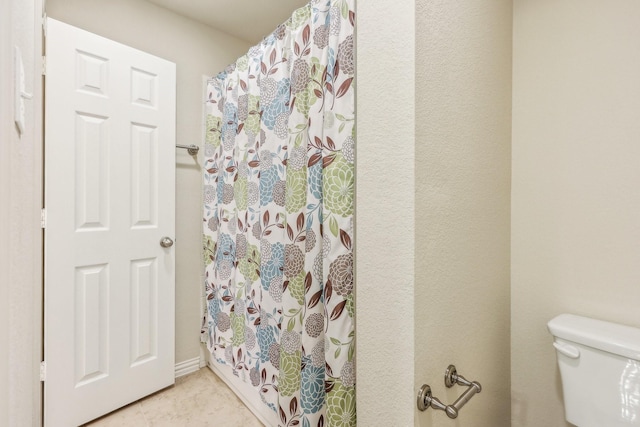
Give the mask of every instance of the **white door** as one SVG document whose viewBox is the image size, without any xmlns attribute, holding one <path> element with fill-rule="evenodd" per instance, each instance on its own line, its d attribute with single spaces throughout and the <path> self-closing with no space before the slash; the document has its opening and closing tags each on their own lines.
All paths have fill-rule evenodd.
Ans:
<svg viewBox="0 0 640 427">
<path fill-rule="evenodd" d="M 46 45 L 45 134 L 45 356 L 44 409 L 45 425 L 53 427 L 75 426 L 100 416 L 174 383 L 174 272 L 175 246 L 160 247 L 162 237 L 175 238 L 175 64 L 49 18 Z"/>
</svg>

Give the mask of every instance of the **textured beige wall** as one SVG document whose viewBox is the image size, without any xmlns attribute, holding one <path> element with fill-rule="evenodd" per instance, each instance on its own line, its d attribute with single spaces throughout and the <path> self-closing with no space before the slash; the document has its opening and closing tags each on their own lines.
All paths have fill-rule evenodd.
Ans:
<svg viewBox="0 0 640 427">
<path fill-rule="evenodd" d="M 515 0 L 514 6 L 512 254 L 512 426 L 565 426 L 561 389 L 551 337 L 546 328 L 547 321 L 564 311 L 640 327 L 640 190 L 640 37 L 640 2 L 633 0 L 606 2 L 595 0 Z"/>
<path fill-rule="evenodd" d="M 509 359 L 510 235 L 511 44 L 512 4 L 510 0 L 489 0 L 466 2 L 433 0 L 417 1 L 416 82 L 416 214 L 415 367 L 415 389 L 427 382 L 436 397 L 449 405 L 464 391 L 463 387 L 446 388 L 442 379 L 448 364 L 455 364 L 460 374 L 483 385 L 483 390 L 462 409 L 456 425 L 479 427 L 508 426 L 510 417 Z M 416 425 L 427 427 L 453 425 L 443 412 L 430 410 L 416 413 Z"/>
<path fill-rule="evenodd" d="M 0 201 L 9 200 L 8 172 L 9 166 L 9 157 L 7 152 L 8 144 L 3 142 L 11 140 L 11 128 L 6 124 L 11 122 L 12 105 L 9 96 L 2 96 L 0 102 Z M 11 13 L 1 13 L 0 21 L 0 90 L 3 94 L 11 91 L 11 48 Z M 9 273 L 3 260 L 9 256 L 9 246 L 2 244 L 0 248 L 0 342 L 9 343 L 9 287 L 5 284 L 9 283 Z M 9 353 L 4 346 L 0 352 L 0 426 L 4 427 L 9 425 Z M 3 235 L 7 232 L 6 227 L 9 217 L 9 208 L 8 203 L 0 203 L 0 231 Z M 8 0 L 0 0 L 0 10 L 8 11 L 10 6 Z"/>
<path fill-rule="evenodd" d="M 40 398 L 39 363 L 41 359 L 41 336 L 40 332 L 42 289 L 42 231 L 40 227 L 40 212 L 42 196 L 42 108 L 38 94 L 42 91 L 40 58 L 41 52 L 38 18 L 42 12 L 41 0 L 3 0 L 0 4 L 0 255 L 0 426 L 38 426 L 40 416 Z M 20 47 L 25 67 L 26 91 L 34 94 L 34 99 L 25 101 L 26 131 L 20 136 L 14 124 L 13 89 L 13 68 L 14 46 Z"/>
<path fill-rule="evenodd" d="M 0 124 L 0 234 L 5 235 L 8 231 L 8 227 L 10 211 L 8 204 L 10 191 L 8 170 L 10 166 L 8 151 L 9 144 L 4 141 L 11 141 L 11 132 L 10 121 L 4 119 Z M 8 12 L 0 14 L 0 93 L 11 93 L 11 80 L 12 70 L 10 66 L 11 62 L 11 23 L 10 4 L 9 0 L 0 0 L 0 10 Z M 0 342 L 9 343 L 9 289 L 7 285 L 10 280 L 6 263 L 9 257 L 10 247 L 3 243 L 0 247 Z M 4 427 L 9 424 L 9 398 L 10 394 L 9 377 L 10 367 L 8 345 L 0 347 L 0 426 Z M 0 117 L 11 117 L 12 111 L 11 98 L 3 95 L 0 99 Z"/>
<path fill-rule="evenodd" d="M 358 2 L 357 100 L 358 128 L 356 227 L 358 416 L 358 423 L 367 426 L 443 426 L 452 424 L 444 413 L 417 412 L 414 393 L 423 382 L 430 382 L 437 396 L 450 403 L 463 391 L 460 387 L 447 392 L 442 380 L 447 364 L 456 363 L 462 374 L 482 382 L 485 390 L 463 410 L 457 425 L 488 426 L 508 425 L 509 419 L 509 357 L 509 264 L 511 53 L 511 2 L 507 0 L 458 3 L 443 1 L 394 2 Z"/>
<path fill-rule="evenodd" d="M 48 16 L 177 63 L 177 143 L 202 145 L 203 83 L 202 76 L 215 74 L 250 48 L 247 43 L 145 1 L 133 0 L 46 0 Z M 176 158 L 176 364 L 199 356 L 199 334 L 201 323 L 200 297 L 203 293 L 202 283 L 201 238 L 202 211 L 201 204 L 201 152 L 197 161 L 184 150 L 177 150 Z"/>
<path fill-rule="evenodd" d="M 413 308 L 414 276 L 414 147 L 415 63 L 414 2 L 357 1 L 357 124 L 358 142 L 356 166 L 356 289 L 357 367 L 358 384 L 357 397 L 358 426 L 411 426 L 414 421 L 415 394 L 413 388 L 414 323 Z"/>
</svg>

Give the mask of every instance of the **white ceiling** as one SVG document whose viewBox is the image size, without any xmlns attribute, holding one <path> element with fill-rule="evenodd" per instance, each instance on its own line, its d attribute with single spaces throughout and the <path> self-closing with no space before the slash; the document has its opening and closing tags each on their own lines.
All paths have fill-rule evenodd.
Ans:
<svg viewBox="0 0 640 427">
<path fill-rule="evenodd" d="M 269 35 L 280 24 L 286 21 L 296 9 L 306 4 L 309 0 L 146 0 L 152 3 L 161 6 L 174 12 L 205 24 L 253 44 L 257 43 L 265 36 Z"/>
</svg>

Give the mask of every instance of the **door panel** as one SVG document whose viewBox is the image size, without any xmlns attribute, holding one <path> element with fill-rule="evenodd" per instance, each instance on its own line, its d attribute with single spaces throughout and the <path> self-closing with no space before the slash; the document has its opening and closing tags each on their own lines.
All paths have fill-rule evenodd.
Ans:
<svg viewBox="0 0 640 427">
<path fill-rule="evenodd" d="M 45 123 L 45 203 L 47 214 L 45 237 L 45 357 L 47 369 L 45 388 L 45 424 L 52 426 L 79 425 L 172 384 L 174 380 L 174 255 L 175 247 L 160 247 L 161 237 L 175 237 L 175 64 L 49 18 L 47 32 L 47 59 Z"/>
</svg>

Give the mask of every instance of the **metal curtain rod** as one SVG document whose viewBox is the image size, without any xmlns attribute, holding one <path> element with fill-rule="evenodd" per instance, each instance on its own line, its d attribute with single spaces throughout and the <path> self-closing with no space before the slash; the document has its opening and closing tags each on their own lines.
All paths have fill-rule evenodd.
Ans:
<svg viewBox="0 0 640 427">
<path fill-rule="evenodd" d="M 199 147 L 193 144 L 189 145 L 183 145 L 177 144 L 176 147 L 178 148 L 187 149 L 189 154 L 192 155 L 197 155 L 199 150 Z"/>
</svg>

